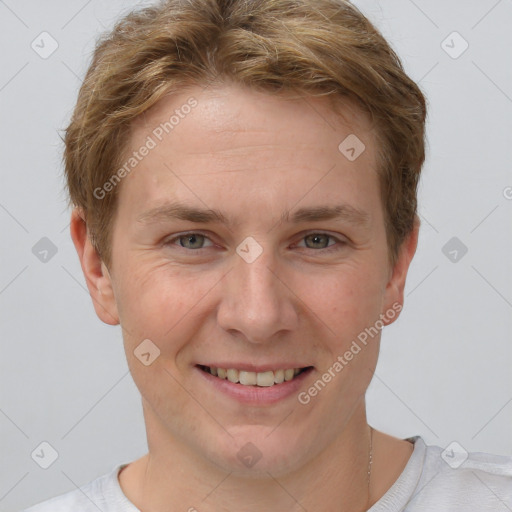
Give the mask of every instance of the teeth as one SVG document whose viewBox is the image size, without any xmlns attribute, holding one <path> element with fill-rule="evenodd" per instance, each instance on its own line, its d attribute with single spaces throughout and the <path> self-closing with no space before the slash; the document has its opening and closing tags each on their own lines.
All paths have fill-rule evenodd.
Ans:
<svg viewBox="0 0 512 512">
<path fill-rule="evenodd" d="M 274 372 L 274 383 L 278 384 L 284 382 L 284 370 L 281 369 Z"/>
<path fill-rule="evenodd" d="M 274 384 L 274 372 L 272 371 L 266 371 L 268 372 L 264 372 L 258 373 L 256 375 L 257 380 L 256 384 L 259 386 L 263 386 L 267 387 L 275 385 Z"/>
<path fill-rule="evenodd" d="M 257 375 L 255 372 L 241 371 L 239 373 L 239 382 L 244 385 L 256 385 L 257 383 Z"/>
<path fill-rule="evenodd" d="M 285 381 L 289 381 L 293 379 L 294 375 L 294 369 L 288 369 L 284 370 L 284 377 Z"/>
<path fill-rule="evenodd" d="M 239 379 L 239 371 L 235 369 L 227 369 L 227 378 L 229 381 L 234 383 L 238 383 Z"/>
<path fill-rule="evenodd" d="M 222 379 L 226 379 L 233 383 L 239 383 L 243 385 L 253 386 L 268 387 L 287 381 L 291 380 L 300 373 L 301 368 L 281 369 L 275 371 L 255 372 L 232 369 L 226 369 L 214 367 L 204 367 L 213 375 Z"/>
</svg>

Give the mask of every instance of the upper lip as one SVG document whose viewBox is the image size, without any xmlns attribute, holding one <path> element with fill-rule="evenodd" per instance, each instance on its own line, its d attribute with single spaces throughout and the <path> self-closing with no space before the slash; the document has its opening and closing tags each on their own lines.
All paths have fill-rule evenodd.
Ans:
<svg viewBox="0 0 512 512">
<path fill-rule="evenodd" d="M 290 362 L 282 363 L 276 363 L 274 362 L 266 364 L 255 364 L 238 362 L 222 362 L 218 363 L 199 364 L 199 366 L 203 366 L 227 369 L 235 369 L 243 371 L 254 372 L 259 373 L 269 371 L 274 371 L 282 369 L 285 370 L 287 369 L 304 368 L 311 366 L 299 363 Z"/>
</svg>

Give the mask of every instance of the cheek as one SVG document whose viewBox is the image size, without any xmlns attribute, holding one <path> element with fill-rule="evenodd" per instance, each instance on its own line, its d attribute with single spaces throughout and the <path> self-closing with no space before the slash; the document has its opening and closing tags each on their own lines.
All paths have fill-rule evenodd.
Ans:
<svg viewBox="0 0 512 512">
<path fill-rule="evenodd" d="M 188 330 L 196 325 L 194 319 L 199 313 L 204 314 L 204 305 L 207 301 L 202 300 L 214 291 L 220 277 L 211 273 L 204 272 L 200 274 L 187 274 L 177 268 L 170 266 L 168 262 L 152 265 L 139 262 L 131 267 L 127 266 L 122 278 L 118 284 L 119 310 L 121 324 L 130 337 L 130 345 L 140 339 L 150 338 L 156 342 L 162 350 L 176 348 L 173 344 L 169 344 L 179 331 L 180 338 L 186 338 Z"/>
<path fill-rule="evenodd" d="M 326 377 L 331 379 L 327 385 L 323 405 L 319 402 L 318 407 L 326 407 L 324 413 L 337 415 L 341 419 L 346 417 L 347 412 L 365 392 L 371 379 L 377 363 L 380 340 L 380 331 L 374 328 L 381 312 L 382 298 L 382 286 L 368 275 L 366 279 L 357 272 L 340 278 L 328 286 L 324 286 L 324 293 L 318 295 L 321 300 L 316 306 L 325 327 L 324 348 L 327 352 L 319 369 L 320 374 L 329 373 Z"/>
<path fill-rule="evenodd" d="M 326 328 L 331 331 L 338 343 L 343 344 L 351 337 L 355 336 L 367 327 L 373 324 L 379 316 L 383 298 L 383 290 L 381 284 L 369 268 L 346 267 L 322 276 L 317 275 L 315 279 L 304 279 L 300 294 L 309 310 L 316 314 Z"/>
<path fill-rule="evenodd" d="M 127 361 L 133 378 L 142 395 L 155 410 L 165 411 L 170 407 L 174 409 L 186 404 L 186 397 L 182 395 L 173 362 L 177 355 L 194 335 L 198 325 L 194 320 L 198 304 L 207 291 L 208 279 L 203 280 L 188 278 L 166 265 L 143 265 L 139 263 L 133 266 L 131 272 L 128 264 L 118 286 L 121 306 L 119 310 Z M 139 359 L 138 355 L 150 352 L 150 363 L 146 366 L 143 359 Z M 175 398 L 172 407 L 166 402 L 167 393 L 172 393 Z M 143 351 L 143 340 L 150 340 L 149 345 L 147 341 Z"/>
</svg>

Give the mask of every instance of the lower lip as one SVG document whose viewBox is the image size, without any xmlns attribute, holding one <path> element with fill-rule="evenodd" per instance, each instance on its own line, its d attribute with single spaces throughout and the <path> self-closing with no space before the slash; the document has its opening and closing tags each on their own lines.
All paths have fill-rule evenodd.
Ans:
<svg viewBox="0 0 512 512">
<path fill-rule="evenodd" d="M 278 402 L 293 395 L 297 395 L 304 382 L 313 371 L 313 367 L 309 368 L 289 381 L 266 387 L 254 386 L 248 386 L 237 383 L 233 383 L 226 379 L 221 379 L 202 370 L 196 366 L 194 368 L 207 383 L 213 386 L 217 390 L 233 398 L 242 403 L 253 405 L 270 405 Z"/>
</svg>

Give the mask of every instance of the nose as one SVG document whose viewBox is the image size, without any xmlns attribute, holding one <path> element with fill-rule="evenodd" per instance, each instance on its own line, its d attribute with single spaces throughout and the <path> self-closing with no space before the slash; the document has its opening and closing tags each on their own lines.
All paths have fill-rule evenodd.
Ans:
<svg viewBox="0 0 512 512">
<path fill-rule="evenodd" d="M 222 282 L 222 298 L 217 314 L 217 320 L 219 324 L 225 331 L 242 336 L 250 343 L 267 343 L 275 340 L 278 334 L 297 329 L 299 322 L 297 299 L 287 284 L 286 276 L 279 268 L 269 251 L 264 251 L 256 260 L 249 263 L 236 254 L 234 256 L 234 266 L 231 271 L 227 273 Z"/>
</svg>

